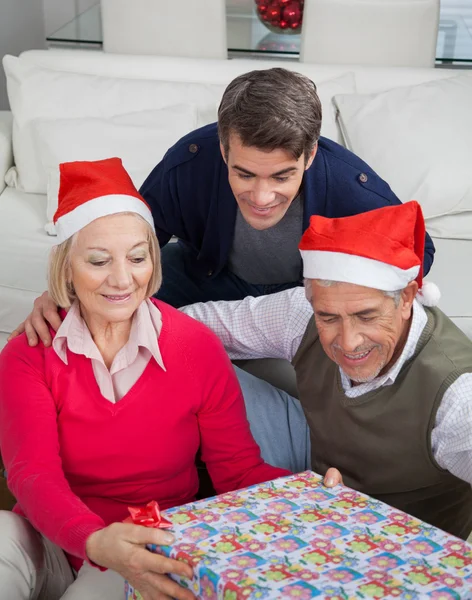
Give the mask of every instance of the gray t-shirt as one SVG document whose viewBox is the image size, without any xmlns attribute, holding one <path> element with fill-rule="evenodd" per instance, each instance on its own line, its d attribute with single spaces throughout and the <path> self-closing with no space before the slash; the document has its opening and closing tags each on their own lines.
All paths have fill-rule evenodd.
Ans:
<svg viewBox="0 0 472 600">
<path fill-rule="evenodd" d="M 281 284 L 300 281 L 302 271 L 302 264 L 301 257 L 298 247 L 303 231 L 303 199 L 301 193 L 292 203 L 281 221 L 272 227 L 263 231 L 254 229 L 247 223 L 238 208 L 234 236 L 228 262 L 228 269 L 240 278 L 249 283 L 262 285 Z"/>
</svg>

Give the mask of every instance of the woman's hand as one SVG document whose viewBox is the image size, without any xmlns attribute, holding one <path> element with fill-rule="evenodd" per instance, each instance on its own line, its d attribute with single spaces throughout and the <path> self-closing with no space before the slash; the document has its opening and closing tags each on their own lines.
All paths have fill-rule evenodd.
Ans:
<svg viewBox="0 0 472 600">
<path fill-rule="evenodd" d="M 61 325 L 62 321 L 58 313 L 59 309 L 49 296 L 48 292 L 44 292 L 41 296 L 35 299 L 33 310 L 24 322 L 19 325 L 8 337 L 8 341 L 26 331 L 28 342 L 30 346 L 37 346 L 40 337 L 45 346 L 50 346 L 52 339 L 49 330 L 49 323 L 56 332 Z"/>
<path fill-rule="evenodd" d="M 193 569 L 184 562 L 171 559 L 152 553 L 145 548 L 146 544 L 169 545 L 175 541 L 172 534 L 161 529 L 147 528 L 139 525 L 122 523 L 115 523 L 90 535 L 86 542 L 86 552 L 89 559 L 97 565 L 111 569 L 117 572 L 130 582 L 141 594 L 144 600 L 194 600 L 195 596 L 190 591 L 185 589 L 170 579 L 167 575 L 171 573 L 191 579 L 193 575 Z"/>
</svg>

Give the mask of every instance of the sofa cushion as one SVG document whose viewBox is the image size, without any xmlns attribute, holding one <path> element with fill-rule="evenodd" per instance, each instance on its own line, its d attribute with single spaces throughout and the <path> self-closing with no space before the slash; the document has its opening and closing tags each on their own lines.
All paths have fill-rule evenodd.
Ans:
<svg viewBox="0 0 472 600">
<path fill-rule="evenodd" d="M 469 275 L 472 261 L 472 244 L 470 240 L 461 239 L 445 239 L 433 237 L 436 251 L 433 265 L 427 279 L 435 283 L 439 286 L 441 293 L 439 308 L 472 338 L 472 279 Z M 472 227 L 472 215 L 463 215 L 469 218 L 469 222 Z"/>
<path fill-rule="evenodd" d="M 154 111 L 144 111 L 105 119 L 91 118 L 41 120 L 33 125 L 35 143 L 42 166 L 47 176 L 47 218 L 50 223 L 58 205 L 59 175 L 59 163 L 82 160 L 98 160 L 116 156 L 121 158 L 126 169 L 138 189 L 154 167 L 163 157 L 170 146 L 187 133 L 196 127 L 196 109 L 189 105 L 177 105 Z M 53 228 L 48 227 L 48 233 L 54 232 Z"/>
<path fill-rule="evenodd" d="M 261 54 L 256 58 L 234 58 L 230 60 L 215 60 L 185 57 L 122 55 L 76 49 L 54 49 L 47 50 L 31 50 L 21 53 L 21 59 L 37 66 L 58 71 L 64 71 L 113 77 L 173 81 L 194 81 L 225 85 L 234 78 L 243 73 L 255 69 L 264 69 L 279 67 L 295 70 L 312 79 L 317 85 L 321 82 L 331 80 L 349 72 L 355 75 L 357 91 L 361 93 L 376 93 L 397 87 L 416 84 L 457 75 L 457 70 L 442 68 L 377 67 L 358 65 L 342 65 L 307 63 L 275 58 L 263 59 Z M 248 0 L 236 0 L 243 3 Z"/>
<path fill-rule="evenodd" d="M 46 207 L 46 196 L 33 195 L 20 192 L 11 188 L 6 188 L 0 196 L 0 254 L 1 258 L 0 271 L 0 332 L 9 333 L 31 312 L 34 299 L 47 288 L 47 262 L 49 251 L 55 240 L 44 233 Z"/>
<path fill-rule="evenodd" d="M 398 88 L 378 94 L 336 96 L 335 101 L 339 111 L 339 120 L 348 148 L 361 157 L 385 179 L 402 201 L 418 200 L 422 206 L 426 219 L 472 211 L 472 182 L 470 166 L 472 162 L 472 74 L 464 74 L 459 76 L 438 81 L 433 81 L 415 86 Z M 468 233 L 468 239 L 472 239 L 472 228 Z"/>
<path fill-rule="evenodd" d="M 0 194 L 5 187 L 5 176 L 7 172 L 13 164 L 13 157 L 11 141 L 12 141 L 12 114 L 8 111 L 0 111 Z"/>
<path fill-rule="evenodd" d="M 7 79 L 8 95 L 14 118 L 13 127 L 13 142 L 15 162 L 18 173 L 16 184 L 19 189 L 33 193 L 46 193 L 47 176 L 41 162 L 38 148 L 35 144 L 34 129 L 39 121 L 59 119 L 105 119 L 142 111 L 152 111 L 185 103 L 195 107 L 197 114 L 197 127 L 216 120 L 218 103 L 226 86 L 200 83 L 117 78 L 57 71 L 42 68 L 24 59 L 5 55 L 3 63 Z M 336 140 L 340 140 L 335 118 L 335 110 L 332 99 L 335 94 L 355 93 L 355 83 L 353 74 L 347 73 L 334 80 L 327 82 L 317 82 L 320 96 L 324 110 L 324 121 L 322 134 Z"/>
<path fill-rule="evenodd" d="M 13 145 L 15 161 L 18 172 L 18 189 L 32 193 L 46 193 L 46 177 L 35 142 L 34 127 L 38 120 L 89 118 L 103 119 L 141 111 L 150 111 L 190 103 L 197 111 L 197 126 L 216 120 L 216 106 L 225 86 L 187 83 L 100 77 L 53 71 L 37 67 L 14 57 L 6 56 L 3 61 L 6 75 L 9 100 L 14 119 L 13 126 Z"/>
</svg>

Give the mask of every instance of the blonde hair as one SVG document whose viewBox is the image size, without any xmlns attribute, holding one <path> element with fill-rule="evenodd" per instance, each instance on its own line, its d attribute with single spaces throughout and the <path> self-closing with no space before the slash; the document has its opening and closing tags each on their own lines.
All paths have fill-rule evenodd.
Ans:
<svg viewBox="0 0 472 600">
<path fill-rule="evenodd" d="M 53 247 L 49 256 L 48 275 L 48 292 L 54 302 L 60 307 L 65 309 L 70 307 L 77 297 L 73 285 L 71 278 L 70 255 L 77 238 L 78 233 L 77 233 L 60 244 Z M 153 271 L 146 292 L 146 298 L 153 296 L 160 288 L 162 281 L 162 274 L 159 243 L 155 233 L 147 221 L 138 214 L 130 212 L 122 213 L 134 216 L 146 224 L 148 231 L 148 239 L 150 256 L 153 266 Z"/>
</svg>

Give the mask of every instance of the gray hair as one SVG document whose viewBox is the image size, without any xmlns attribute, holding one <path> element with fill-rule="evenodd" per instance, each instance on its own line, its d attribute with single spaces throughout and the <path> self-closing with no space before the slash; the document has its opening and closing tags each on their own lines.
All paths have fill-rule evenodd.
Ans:
<svg viewBox="0 0 472 600">
<path fill-rule="evenodd" d="M 310 79 L 301 74 L 281 68 L 251 71 L 236 78 L 229 84 L 224 93 L 218 111 L 218 133 L 226 157 L 228 156 L 230 135 L 233 133 L 239 136 L 243 145 L 269 151 L 277 149 L 285 149 L 297 161 L 303 153 L 307 161 L 320 135 L 322 116 L 322 109 L 315 85 Z"/>
<path fill-rule="evenodd" d="M 394 302 L 396 308 L 398 307 L 400 302 L 401 296 L 403 290 L 388 291 L 380 290 L 386 296 L 392 298 Z M 304 280 L 305 294 L 308 301 L 311 302 L 312 298 L 312 291 L 311 282 L 314 279 L 309 279 L 305 278 Z M 316 279 L 317 284 L 323 287 L 329 287 L 341 283 L 337 281 Z"/>
</svg>

